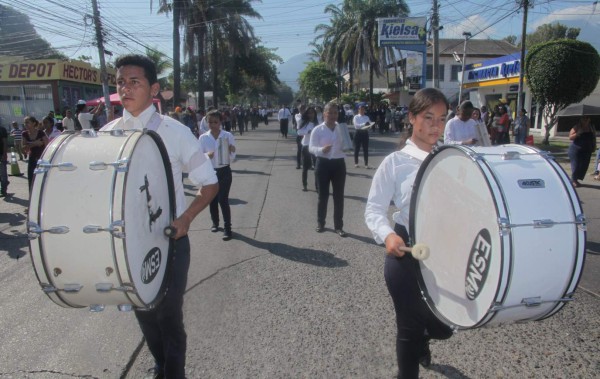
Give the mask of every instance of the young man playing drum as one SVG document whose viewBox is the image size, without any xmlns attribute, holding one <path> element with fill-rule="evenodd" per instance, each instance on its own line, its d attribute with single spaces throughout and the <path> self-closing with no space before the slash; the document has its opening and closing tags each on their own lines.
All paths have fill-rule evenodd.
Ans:
<svg viewBox="0 0 600 379">
<path fill-rule="evenodd" d="M 167 292 L 161 303 L 151 310 L 136 310 L 135 314 L 148 346 L 156 362 L 156 366 L 149 370 L 150 377 L 161 378 L 185 378 L 186 338 L 183 321 L 183 296 L 186 288 L 188 271 L 190 262 L 190 244 L 187 234 L 192 221 L 212 200 L 218 192 L 217 178 L 211 163 L 201 151 L 199 143 L 188 127 L 173 119 L 157 113 L 151 101 L 160 89 L 154 63 L 143 55 L 126 55 L 117 59 L 115 63 L 117 70 L 117 90 L 124 108 L 123 116 L 104 126 L 101 130 L 106 131 L 117 129 L 138 129 L 145 128 L 156 131 L 165 144 L 170 160 L 174 180 L 176 203 L 176 218 L 171 225 L 176 231 L 174 248 L 176 257 L 173 261 Z M 196 196 L 188 206 L 181 178 L 184 167 L 188 169 L 188 177 L 194 184 L 202 186 Z"/>
<path fill-rule="evenodd" d="M 365 211 L 365 220 L 377 243 L 384 243 L 387 254 L 384 267 L 384 275 L 388 289 L 393 301 L 396 314 L 397 333 L 396 348 L 398 367 L 398 378 L 418 379 L 419 363 L 426 367 L 431 363 L 428 338 L 447 339 L 452 335 L 452 330 L 436 318 L 423 299 L 420 292 L 417 279 L 419 267 L 414 257 L 403 250 L 409 242 L 408 230 L 410 217 L 410 207 L 413 184 L 421 164 L 437 143 L 444 130 L 445 119 L 449 105 L 443 93 L 436 89 L 428 88 L 416 93 L 409 106 L 408 118 L 414 130 L 404 148 L 389 155 L 384 159 L 374 175 Z M 392 200 L 398 210 L 392 217 L 395 223 L 392 228 L 388 219 L 388 209 Z"/>
</svg>

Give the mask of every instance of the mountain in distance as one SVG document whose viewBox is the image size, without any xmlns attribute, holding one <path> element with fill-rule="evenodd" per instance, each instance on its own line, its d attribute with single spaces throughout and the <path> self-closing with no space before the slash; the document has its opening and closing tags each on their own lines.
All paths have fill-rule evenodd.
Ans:
<svg viewBox="0 0 600 379">
<path fill-rule="evenodd" d="M 299 89 L 299 85 L 298 81 L 299 75 L 305 68 L 307 64 L 313 60 L 309 53 L 304 53 L 293 56 L 285 62 L 278 66 L 278 77 L 281 82 L 289 86 L 296 93 Z"/>
</svg>

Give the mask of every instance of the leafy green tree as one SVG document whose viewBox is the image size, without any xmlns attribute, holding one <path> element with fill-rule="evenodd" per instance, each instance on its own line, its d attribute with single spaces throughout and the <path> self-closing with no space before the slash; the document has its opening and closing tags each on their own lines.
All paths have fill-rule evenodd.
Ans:
<svg viewBox="0 0 600 379">
<path fill-rule="evenodd" d="M 282 105 L 280 104 L 288 105 L 292 104 L 294 98 L 294 94 L 292 89 L 287 85 L 283 83 L 281 83 L 278 87 L 276 92 L 277 94 L 277 106 Z"/>
<path fill-rule="evenodd" d="M 165 89 L 170 88 L 170 84 L 164 74 L 173 67 L 172 63 L 165 54 L 159 51 L 155 48 L 150 48 L 146 47 L 146 56 L 153 61 L 155 65 L 157 70 L 157 74 L 159 78 L 159 82 L 161 89 Z"/>
<path fill-rule="evenodd" d="M 28 16 L 8 6 L 0 5 L 0 55 L 13 56 L 21 56 L 27 59 L 67 59 L 67 57 L 56 50 L 44 39 L 40 37 L 32 25 Z"/>
<path fill-rule="evenodd" d="M 319 100 L 328 101 L 335 97 L 336 97 L 338 86 L 336 73 L 330 70 L 324 62 L 310 62 L 302 72 L 300 73 L 299 80 L 301 90 L 305 96 Z"/>
<path fill-rule="evenodd" d="M 533 32 L 527 35 L 526 40 L 526 45 L 527 47 L 546 42 L 559 39 L 570 39 L 575 40 L 579 36 L 580 28 L 571 28 L 558 22 L 556 23 L 548 24 L 544 24 L 540 26 Z"/>
<path fill-rule="evenodd" d="M 510 35 L 504 38 L 503 37 L 503 41 L 505 41 L 513 45 L 516 45 L 517 37 L 514 35 Z"/>
<path fill-rule="evenodd" d="M 571 104 L 580 102 L 596 88 L 600 75 L 600 57 L 594 47 L 588 43 L 569 39 L 560 39 L 536 45 L 530 48 L 525 60 L 525 72 L 533 97 L 543 104 L 543 114 L 546 125 L 545 145 L 549 143 L 550 130 L 556 125 L 558 112 L 562 110 Z"/>
</svg>

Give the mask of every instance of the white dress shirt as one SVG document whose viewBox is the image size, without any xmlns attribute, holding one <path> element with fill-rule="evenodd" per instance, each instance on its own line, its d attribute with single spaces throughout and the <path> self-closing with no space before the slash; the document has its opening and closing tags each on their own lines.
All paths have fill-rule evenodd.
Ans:
<svg viewBox="0 0 600 379">
<path fill-rule="evenodd" d="M 309 151 L 317 157 L 329 159 L 336 159 L 345 158 L 345 154 L 343 150 L 343 142 L 339 135 L 335 130 L 338 126 L 336 121 L 336 127 L 332 130 L 323 123 L 319 125 L 312 130 L 309 145 Z M 323 148 L 331 144 L 331 150 L 327 153 L 323 153 Z"/>
<path fill-rule="evenodd" d="M 278 120 L 285 119 L 287 118 L 288 120 L 291 119 L 292 115 L 289 109 L 287 108 L 281 108 L 278 112 Z"/>
<path fill-rule="evenodd" d="M 394 222 L 409 228 L 410 206 L 413 184 L 420 166 L 429 153 L 420 149 L 409 139 L 403 149 L 386 156 L 378 168 L 373 178 L 365 211 L 365 221 L 367 226 L 371 231 L 376 242 L 381 244 L 385 242 L 385 238 L 394 230 L 388 219 L 388 209 L 392 200 L 397 210 L 392 216 Z"/>
<path fill-rule="evenodd" d="M 309 146 L 310 140 L 311 131 L 313 130 L 315 126 L 313 122 L 309 122 L 305 125 L 301 127 L 300 128 L 301 122 L 299 122 L 298 125 L 300 127 L 298 130 L 298 135 L 303 137 L 301 141 L 302 146 Z"/>
<path fill-rule="evenodd" d="M 123 110 L 123 117 L 117 119 L 104 126 L 101 130 L 106 131 L 114 129 L 142 129 L 147 126 L 154 114 L 157 114 L 161 121 L 156 131 L 161 138 L 166 147 L 172 170 L 176 199 L 176 212 L 178 217 L 188 208 L 182 180 L 182 174 L 185 167 L 189 178 L 195 185 L 208 185 L 218 183 L 217 178 L 211 162 L 201 151 L 200 143 L 191 132 L 189 128 L 178 121 L 166 116 L 159 115 L 152 104 L 137 117 L 130 114 L 127 110 Z"/>
<path fill-rule="evenodd" d="M 91 122 L 94 118 L 94 114 L 90 113 L 83 113 L 83 112 L 78 114 L 78 121 L 79 121 L 82 127 L 82 129 L 91 129 L 92 127 Z"/>
<path fill-rule="evenodd" d="M 73 131 L 75 128 L 75 124 L 73 119 L 65 117 L 64 119 L 63 117 L 62 123 L 64 130 L 68 130 Z"/>
<path fill-rule="evenodd" d="M 367 114 L 363 115 L 358 114 L 354 116 L 353 121 L 353 125 L 356 130 L 361 130 L 361 128 L 365 126 L 368 123 L 370 123 L 370 118 L 366 115 Z"/>
<path fill-rule="evenodd" d="M 220 130 L 218 137 L 214 138 L 210 131 L 202 134 L 199 138 L 201 146 L 202 152 L 205 153 L 216 152 L 218 148 L 218 139 L 227 139 L 230 146 L 235 146 L 235 140 L 234 136 L 230 133 L 224 130 Z M 227 166 L 225 165 L 218 165 L 217 158 L 217 154 L 214 154 L 212 158 L 211 157 L 212 164 L 215 169 Z M 232 162 L 235 158 L 236 152 L 230 152 L 230 159 Z"/>
<path fill-rule="evenodd" d="M 462 144 L 462 142 L 471 139 L 478 139 L 478 134 L 476 126 L 476 121 L 470 118 L 466 121 L 462 121 L 458 116 L 456 116 L 448 121 L 445 127 L 444 134 L 444 144 Z"/>
</svg>

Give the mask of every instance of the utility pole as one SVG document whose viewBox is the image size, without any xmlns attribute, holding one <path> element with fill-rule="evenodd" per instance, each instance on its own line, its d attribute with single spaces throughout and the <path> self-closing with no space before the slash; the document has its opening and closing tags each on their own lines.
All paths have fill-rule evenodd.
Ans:
<svg viewBox="0 0 600 379">
<path fill-rule="evenodd" d="M 466 55 L 467 42 L 469 38 L 473 35 L 469 32 L 463 32 L 462 34 L 464 37 L 464 43 L 462 61 L 462 72 L 461 77 L 462 75 L 461 82 L 459 87 L 458 104 L 459 106 L 462 101 L 462 90 L 464 83 L 465 67 L 466 63 L 466 59 L 467 53 Z"/>
<path fill-rule="evenodd" d="M 433 87 L 439 89 L 439 30 L 441 29 L 439 26 L 439 22 L 438 5 L 437 0 L 433 0 L 433 11 L 431 23 L 431 27 L 433 31 Z"/>
<path fill-rule="evenodd" d="M 524 100 L 523 85 L 525 66 L 526 35 L 526 30 L 529 4 L 529 0 L 521 0 L 521 5 L 524 11 L 523 16 L 521 44 L 520 60 L 519 79 L 517 105 L 515 112 L 518 116 L 518 111 L 524 107 Z"/>
<path fill-rule="evenodd" d="M 105 104 L 105 112 L 109 121 L 110 119 L 110 108 L 111 106 L 109 89 L 108 84 L 108 78 L 105 61 L 103 40 L 101 20 L 100 19 L 100 14 L 98 9 L 97 0 L 92 0 L 93 11 L 93 15 L 95 27 L 97 44 L 99 55 L 101 74 L 101 80 L 103 89 L 103 93 Z"/>
</svg>

